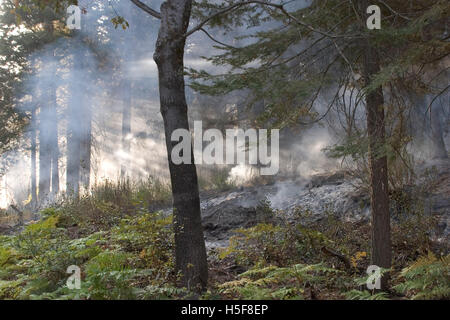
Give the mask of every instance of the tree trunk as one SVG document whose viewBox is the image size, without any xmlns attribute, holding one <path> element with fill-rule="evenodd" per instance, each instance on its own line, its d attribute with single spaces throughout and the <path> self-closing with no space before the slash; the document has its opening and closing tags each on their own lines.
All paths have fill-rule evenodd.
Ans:
<svg viewBox="0 0 450 320">
<path fill-rule="evenodd" d="M 92 134 L 92 114 L 91 109 L 89 103 L 85 103 L 81 106 L 83 110 L 82 117 L 82 123 L 80 147 L 80 179 L 84 189 L 89 189 L 90 184 L 91 162 L 91 156 Z"/>
<path fill-rule="evenodd" d="M 59 192 L 59 167 L 58 163 L 59 159 L 58 133 L 58 120 L 57 111 L 56 92 L 56 88 L 52 82 L 49 89 L 49 119 L 48 123 L 49 127 L 49 147 L 51 155 L 51 173 L 52 189 L 51 191 L 53 195 L 57 195 Z"/>
<path fill-rule="evenodd" d="M 80 186 L 79 184 L 80 178 L 81 143 L 80 142 L 82 134 L 82 123 L 84 120 L 79 110 L 84 106 L 83 99 L 86 92 L 82 92 L 82 84 L 77 84 L 78 79 L 74 79 L 74 83 L 71 83 L 69 95 L 70 95 L 66 116 L 67 122 L 67 130 L 66 134 L 67 146 L 66 182 L 66 191 L 68 195 L 78 197 Z M 78 63 L 82 63 L 82 55 L 78 52 L 81 50 L 76 50 L 73 57 L 74 69 Z M 73 41 L 79 41 L 75 35 Z"/>
<path fill-rule="evenodd" d="M 391 268 L 391 263 L 390 214 L 389 209 L 388 176 L 387 158 L 383 151 L 385 142 L 385 125 L 384 102 L 382 87 L 379 87 L 374 90 L 366 94 L 367 130 L 368 130 L 369 146 L 370 191 L 371 195 L 372 225 L 372 264 L 384 268 Z M 372 47 L 368 38 L 364 39 L 363 54 L 363 75 L 366 87 L 371 83 L 373 76 L 380 72 L 380 67 L 376 48 Z M 367 0 L 360 2 L 363 17 L 367 17 L 366 10 L 369 5 Z M 387 289 L 387 275 L 381 279 L 381 290 Z"/>
<path fill-rule="evenodd" d="M 39 201 L 44 201 L 48 196 L 50 192 L 51 172 L 51 152 L 49 140 L 50 133 L 49 118 L 49 105 L 41 105 L 39 115 L 39 190 L 38 188 L 39 196 Z"/>
<path fill-rule="evenodd" d="M 199 291 L 206 289 L 208 273 L 205 244 L 201 222 L 200 204 L 196 169 L 193 159 L 193 152 L 191 152 L 191 163 L 176 165 L 172 162 L 171 157 L 173 145 L 171 141 L 171 136 L 175 129 L 184 129 L 189 130 L 184 78 L 184 61 L 185 35 L 190 19 L 192 0 L 166 0 L 161 7 L 161 23 L 154 58 L 158 67 L 159 75 L 160 106 L 164 122 L 166 142 L 171 180 L 173 199 L 175 242 L 176 270 L 181 273 L 181 284 L 190 290 Z"/>
<path fill-rule="evenodd" d="M 77 120 L 77 106 L 73 99 L 69 103 L 68 113 L 67 118 L 68 125 L 67 130 L 67 154 L 66 177 L 66 191 L 69 195 L 78 196 L 79 191 L 80 169 L 80 147 L 79 138 L 77 134 L 78 126 L 79 124 Z"/>
<path fill-rule="evenodd" d="M 37 190 L 36 167 L 36 128 L 37 130 L 36 123 L 36 106 L 32 106 L 31 121 L 31 133 L 30 137 L 31 155 L 31 207 L 34 209 L 37 203 Z"/>
<path fill-rule="evenodd" d="M 447 159 L 448 155 L 444 141 L 442 128 L 441 123 L 440 111 L 438 106 L 430 106 L 430 118 L 431 136 L 433 147 L 433 158 L 442 159 Z"/>
<path fill-rule="evenodd" d="M 68 194 L 78 197 L 80 190 L 80 181 L 84 188 L 88 188 L 90 183 L 91 152 L 92 138 L 92 126 L 91 122 L 92 114 L 87 96 L 89 96 L 89 88 L 85 80 L 80 83 L 77 74 L 82 76 L 88 71 L 84 63 L 87 53 L 86 49 L 82 48 L 74 51 L 73 60 L 73 68 L 72 72 L 75 74 L 75 78 L 70 89 L 70 98 L 67 113 L 67 155 L 66 178 L 66 188 Z M 77 31 L 72 40 L 82 46 L 84 45 L 81 33 Z"/>
<path fill-rule="evenodd" d="M 131 123 L 132 99 L 132 80 L 128 80 L 122 85 L 123 91 L 123 98 L 122 121 L 122 150 L 126 157 L 122 159 L 121 167 L 121 171 L 120 173 L 122 179 L 126 178 L 130 162 L 129 160 L 130 152 L 130 145 Z"/>
</svg>

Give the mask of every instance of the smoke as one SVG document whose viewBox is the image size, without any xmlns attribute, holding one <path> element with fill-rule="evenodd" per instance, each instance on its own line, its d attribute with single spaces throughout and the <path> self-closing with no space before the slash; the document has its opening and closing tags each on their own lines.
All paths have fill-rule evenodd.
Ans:
<svg viewBox="0 0 450 320">
<path fill-rule="evenodd" d="M 91 185 L 99 184 L 106 179 L 115 180 L 121 176 L 121 169 L 125 167 L 127 176 L 135 180 L 145 178 L 148 174 L 168 178 L 167 156 L 162 118 L 160 114 L 157 70 L 153 55 L 159 25 L 159 21 L 150 17 L 128 1 L 113 1 L 103 2 L 80 1 L 79 5 L 84 9 L 81 18 L 82 29 L 69 36 L 64 36 L 36 51 L 29 59 L 33 71 L 25 81 L 27 94 L 22 99 L 24 112 L 36 109 L 36 127 L 29 127 L 22 144 L 25 150 L 3 178 L 7 181 L 21 181 L 16 185 L 9 183 L 0 197 L 3 207 L 11 202 L 28 198 L 28 193 L 21 190 L 28 188 L 31 177 L 30 132 L 35 129 L 37 137 L 36 179 L 40 180 L 40 167 L 51 173 L 47 182 L 51 191 L 55 169 L 59 177 L 59 191 L 65 191 L 68 177 L 67 173 L 71 152 L 83 153 L 83 149 L 89 142 L 91 147 L 89 180 Z M 317 132 L 285 147 L 285 153 L 279 161 L 287 163 L 294 156 L 297 164 L 296 173 L 309 174 L 327 163 L 319 150 L 331 137 Z M 221 73 L 227 68 L 214 66 L 200 57 L 217 53 L 217 49 L 213 48 L 214 42 L 201 33 L 197 33 L 188 40 L 185 61 L 185 66 Z M 257 171 L 249 165 L 240 164 L 230 169 L 228 180 L 240 185 L 252 179 Z M 232 33 L 224 34 L 218 31 L 222 41 L 244 46 L 249 40 L 242 39 L 237 44 L 233 36 L 249 33 L 246 28 L 240 27 Z M 221 99 L 227 110 L 236 106 L 242 98 L 242 92 Z M 122 138 L 123 112 L 127 105 L 130 109 L 130 130 Z M 121 15 L 130 25 L 125 31 L 120 26 L 115 29 L 109 18 Z M 190 112 L 191 121 L 204 119 L 204 111 L 192 108 Z M 222 105 L 210 100 L 212 113 L 221 113 Z M 187 87 L 188 101 L 191 105 L 196 95 Z M 162 1 L 153 1 L 152 5 L 158 7 Z M 251 31 L 271 27 L 266 24 Z M 48 153 L 47 157 L 39 157 L 40 152 Z M 295 5 L 306 5 L 301 0 Z M 22 173 L 19 179 L 15 178 L 18 172 Z"/>
<path fill-rule="evenodd" d="M 313 175 L 336 169 L 338 162 L 336 159 L 331 159 L 327 157 L 324 151 L 325 148 L 336 143 L 328 129 L 318 125 L 303 132 L 300 139 L 294 142 L 287 147 L 284 153 L 285 156 L 284 161 L 288 162 L 295 174 L 302 177 L 309 177 Z"/>
<path fill-rule="evenodd" d="M 28 159 L 21 154 L 16 152 L 13 152 L 16 160 L 14 165 L 9 168 L 8 172 L 0 177 L 0 209 L 6 209 L 12 204 L 22 204 L 28 200 L 29 192 L 29 186 L 23 182 L 25 181 L 29 181 L 29 163 Z M 19 202 L 15 199 L 20 199 Z"/>
<path fill-rule="evenodd" d="M 23 151 L 1 179 L 8 181 L 7 190 L 0 193 L 0 202 L 4 208 L 13 201 L 24 200 L 22 189 L 28 188 L 31 177 L 30 131 L 35 130 L 37 137 L 37 181 L 41 180 L 39 168 L 47 172 L 56 170 L 59 176 L 60 191 L 65 191 L 69 155 L 73 152 L 79 152 L 83 162 L 83 151 L 90 144 L 91 156 L 87 158 L 90 165 L 90 184 L 94 185 L 106 179 L 115 180 L 120 176 L 121 167 L 126 166 L 126 175 L 133 179 L 145 178 L 150 174 L 167 175 L 167 159 L 159 107 L 156 69 L 152 59 L 159 22 L 149 17 L 129 1 L 90 2 L 80 0 L 79 5 L 85 9 L 81 17 L 82 29 L 69 36 L 64 36 L 36 51 L 29 58 L 32 73 L 25 79 L 26 95 L 20 98 L 23 111 L 29 114 L 36 109 L 35 126 L 29 126 L 22 142 Z M 123 140 L 130 145 L 125 149 L 122 140 L 122 117 L 124 108 L 129 108 L 131 115 L 130 131 Z M 109 19 L 117 15 L 123 16 L 129 23 L 127 30 L 115 29 Z M 55 153 L 59 160 L 53 164 L 51 158 Z M 89 165 L 81 163 L 81 171 Z M 46 183 L 51 184 L 52 177 L 48 177 Z M 9 181 L 20 181 L 17 186 Z"/>
<path fill-rule="evenodd" d="M 101 184 L 105 179 L 114 180 L 120 178 L 122 168 L 126 168 L 126 175 L 136 181 L 151 174 L 168 179 L 167 157 L 162 119 L 159 107 L 158 76 L 153 56 L 159 25 L 159 21 L 150 17 L 128 1 L 80 1 L 79 5 L 84 8 L 86 13 L 82 15 L 82 29 L 71 36 L 66 35 L 36 51 L 29 59 L 34 72 L 26 79 L 27 95 L 21 98 L 24 110 L 28 112 L 37 107 L 37 127 L 29 129 L 23 140 L 23 152 L 18 155 L 16 163 L 3 178 L 9 183 L 0 192 L 0 205 L 5 206 L 12 201 L 25 200 L 29 194 L 22 191 L 28 187 L 31 176 L 30 167 L 30 130 L 36 129 L 38 137 L 43 140 L 37 147 L 38 155 L 44 144 L 50 144 L 56 133 L 51 130 L 57 122 L 57 150 L 47 149 L 58 155 L 57 168 L 60 180 L 60 191 L 65 191 L 69 149 L 74 145 L 84 146 L 87 134 L 91 129 L 90 185 Z M 322 123 L 312 125 L 297 131 L 289 129 L 283 130 L 280 137 L 280 175 L 307 178 L 314 174 L 336 169 L 339 165 L 338 160 L 327 158 L 323 149 L 338 142 L 336 133 Z M 234 121 L 235 111 L 239 111 L 246 92 L 237 92 L 227 96 L 203 99 L 203 103 L 195 104 L 200 97 L 187 87 L 187 95 L 190 108 L 190 121 L 209 120 L 214 115 L 214 125 L 223 125 L 222 129 Z M 196 33 L 187 43 L 184 65 L 217 73 L 225 72 L 227 68 L 214 66 L 200 57 L 218 53 L 213 41 L 201 33 Z M 228 181 L 242 184 L 254 178 L 257 170 L 248 165 L 240 164 L 230 169 Z M 211 34 L 226 43 L 243 45 L 253 40 L 243 39 L 236 43 L 233 36 L 250 32 L 244 26 L 226 35 L 217 30 L 210 30 Z M 109 19 L 118 15 L 124 17 L 130 27 L 123 31 L 120 25 L 116 30 Z M 128 106 L 130 114 L 130 129 L 122 137 L 124 110 Z M 325 94 L 315 106 L 317 112 L 322 115 L 327 109 L 327 99 Z M 293 1 L 288 6 L 307 6 L 311 1 Z M 48 108 L 52 98 L 51 91 L 56 95 L 54 109 Z M 364 111 L 361 107 L 357 113 L 357 117 L 364 119 Z M 158 7 L 162 1 L 152 1 L 153 6 Z M 336 120 L 332 112 L 326 119 Z M 260 25 L 261 30 L 272 25 Z M 38 156 L 37 163 L 38 170 L 40 165 Z M 10 181 L 20 181 L 17 185 Z M 92 124 L 90 130 L 86 123 Z M 39 181 L 39 169 L 36 175 Z"/>
</svg>

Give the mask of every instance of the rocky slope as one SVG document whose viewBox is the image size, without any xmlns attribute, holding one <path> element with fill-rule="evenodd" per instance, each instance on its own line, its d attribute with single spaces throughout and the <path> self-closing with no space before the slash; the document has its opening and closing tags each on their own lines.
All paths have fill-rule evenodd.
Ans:
<svg viewBox="0 0 450 320">
<path fill-rule="evenodd" d="M 203 196 L 201 200 L 202 218 L 208 247 L 224 246 L 231 235 L 233 229 L 252 226 L 267 219 L 267 211 L 264 207 L 270 206 L 276 216 L 291 219 L 298 218 L 297 212 L 304 212 L 301 219 L 316 220 L 321 219 L 330 214 L 340 219 L 356 221 L 370 221 L 370 211 L 369 194 L 358 189 L 356 181 L 349 178 L 342 173 L 315 175 L 311 179 L 291 180 L 279 181 L 274 184 L 242 188 L 217 195 Z M 429 193 L 424 200 L 427 213 L 437 216 L 439 223 L 435 236 L 442 241 L 449 241 L 450 231 L 450 167 L 448 161 L 437 165 L 437 185 L 433 192 Z"/>
</svg>

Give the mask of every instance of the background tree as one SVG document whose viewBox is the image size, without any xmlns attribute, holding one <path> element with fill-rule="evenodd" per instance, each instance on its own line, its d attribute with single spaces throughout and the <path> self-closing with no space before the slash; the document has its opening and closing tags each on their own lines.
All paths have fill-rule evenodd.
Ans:
<svg viewBox="0 0 450 320">
<path fill-rule="evenodd" d="M 31 120 L 35 125 L 29 127 L 32 132 L 30 138 L 32 168 L 36 166 L 36 133 L 39 133 L 40 141 L 39 140 L 40 150 L 39 157 L 43 158 L 39 165 L 41 171 L 39 184 L 42 198 L 49 194 L 51 180 L 53 192 L 57 193 L 59 189 L 57 124 L 55 87 L 41 87 L 39 94 L 47 99 L 48 104 L 39 106 L 34 102 L 29 102 L 30 96 L 34 94 L 27 91 L 26 81 L 32 74 L 32 69 L 38 64 L 44 71 L 43 61 L 38 61 L 29 57 L 44 46 L 56 40 L 61 34 L 54 29 L 53 22 L 58 16 L 53 7 L 38 9 L 33 1 L 22 1 L 20 7 L 16 2 L 6 1 L 2 3 L 2 15 L 1 19 L 2 33 L 1 57 L 8 57 L 8 68 L 2 68 L 2 75 L 6 76 L 2 83 L 4 96 L 2 103 L 3 120 L 5 124 L 3 128 L 2 141 L 3 151 L 15 148 L 28 148 L 28 146 L 19 145 L 17 139 L 26 127 L 27 121 Z M 32 169 L 31 178 L 32 200 L 35 204 L 37 194 L 36 170 Z M 18 27 L 24 28 L 27 32 L 17 32 Z M 44 119 L 44 115 L 54 120 Z M 49 125 L 43 129 L 42 125 Z"/>
</svg>

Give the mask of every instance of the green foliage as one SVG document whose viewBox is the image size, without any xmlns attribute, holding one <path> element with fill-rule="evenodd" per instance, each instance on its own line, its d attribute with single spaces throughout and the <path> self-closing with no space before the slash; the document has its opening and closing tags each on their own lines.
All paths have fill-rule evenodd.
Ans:
<svg viewBox="0 0 450 320">
<path fill-rule="evenodd" d="M 279 267 L 273 266 L 261 267 L 257 266 L 240 275 L 238 280 L 224 283 L 219 286 L 220 292 L 226 295 L 241 299 L 304 299 L 305 289 L 334 280 L 334 275 L 341 273 L 338 270 L 326 267 L 321 264 L 309 265 L 296 264 L 288 267 Z"/>
<path fill-rule="evenodd" d="M 230 246 L 220 253 L 220 257 L 224 258 L 231 255 L 235 258 L 237 263 L 244 266 L 265 265 L 272 265 L 283 266 L 298 262 L 300 260 L 307 262 L 320 257 L 322 246 L 330 243 L 323 233 L 306 228 L 300 225 L 277 225 L 270 223 L 261 223 L 252 228 L 236 230 L 237 235 L 230 239 Z M 273 214 L 270 210 L 268 213 L 268 220 L 273 220 Z"/>
<path fill-rule="evenodd" d="M 82 214 L 71 214 L 71 220 L 65 219 L 67 207 L 51 208 L 41 211 L 42 221 L 27 226 L 19 235 L 0 237 L 0 299 L 174 299 L 186 297 L 188 293 L 183 289 L 176 288 L 177 276 L 174 270 L 172 217 L 156 213 L 143 212 L 133 216 L 127 215 L 110 220 L 112 226 L 103 225 L 103 229 L 95 232 L 81 228 Z M 336 298 L 359 299 L 383 299 L 390 298 L 384 293 L 373 293 L 365 291 L 353 290 L 355 276 L 358 286 L 365 284 L 365 270 L 369 261 L 366 253 L 368 240 L 360 236 L 369 232 L 362 226 L 338 221 L 332 216 L 321 221 L 323 229 L 318 225 L 308 226 L 285 223 L 271 210 L 268 201 L 262 201 L 257 210 L 267 211 L 269 223 L 263 223 L 251 228 L 238 230 L 229 247 L 219 252 L 218 264 L 230 262 L 247 270 L 233 278 L 223 280 L 213 286 L 204 298 L 273 299 L 324 299 Z M 448 298 L 448 256 L 439 260 L 430 255 L 404 270 L 397 279 L 395 288 L 411 298 Z M 67 269 L 71 264 L 81 268 L 81 289 L 69 290 L 66 285 Z M 348 257 L 355 269 L 348 270 L 335 258 L 324 255 L 321 250 L 324 246 L 334 247 Z M 407 261 L 414 255 L 410 247 L 400 255 L 409 255 Z M 394 240 L 401 229 L 394 228 Z M 300 215 L 305 217 L 310 213 L 303 211 Z M 397 239 L 394 243 L 394 249 L 398 250 Z M 403 262 L 397 261 L 396 268 Z"/>
<path fill-rule="evenodd" d="M 427 256 L 423 256 L 409 266 L 403 269 L 400 275 L 400 278 L 403 282 L 394 287 L 397 291 L 413 299 L 450 299 L 450 255 L 444 256 L 439 258 L 430 252 Z"/>
<path fill-rule="evenodd" d="M 125 30 L 129 27 L 129 23 L 126 21 L 124 17 L 120 16 L 118 16 L 111 18 L 111 21 L 116 29 L 117 29 L 118 26 L 121 26 L 123 30 Z"/>
<path fill-rule="evenodd" d="M 119 251 L 104 251 L 99 254 L 90 260 L 85 266 L 86 274 L 85 282 L 83 285 L 88 288 L 86 298 L 97 299 L 128 299 L 135 298 L 133 292 L 133 288 L 129 285 L 134 276 L 137 274 L 137 270 L 130 268 L 129 261 L 132 257 L 131 254 Z"/>
<path fill-rule="evenodd" d="M 42 212 L 42 221 L 29 225 L 18 235 L 7 237 L 2 237 L 0 243 L 0 298 L 5 299 L 158 299 L 182 297 L 187 293 L 183 290 L 175 288 L 176 276 L 174 272 L 172 218 L 171 216 L 164 217 L 157 213 L 143 213 L 138 216 L 128 216 L 115 220 L 116 224 L 97 232 L 75 232 L 70 228 L 78 228 L 83 216 L 70 214 L 71 219 L 69 225 L 66 210 L 73 210 L 72 206 L 55 209 L 47 209 Z M 69 276 L 66 272 L 70 265 L 79 266 L 82 274 L 81 289 L 69 290 L 65 284 Z"/>
<path fill-rule="evenodd" d="M 353 290 L 346 293 L 346 298 L 350 300 L 388 300 L 387 293 L 385 292 L 379 292 L 374 294 L 366 290 L 362 291 L 358 290 Z"/>
<path fill-rule="evenodd" d="M 56 20 L 61 19 L 65 12 L 61 11 L 62 6 L 60 6 L 74 1 L 56 1 L 52 3 L 45 1 L 23 0 L 19 1 L 1 1 L 0 6 L 0 60 L 2 64 L 0 71 L 0 154 L 20 147 L 19 143 L 30 116 L 25 113 L 31 111 L 29 107 L 19 101 L 28 93 L 24 85 L 26 78 L 31 74 L 29 57 L 32 53 L 61 36 L 61 32 L 53 29 L 51 33 L 47 28 Z M 13 160 L 3 157 L 3 165 L 8 164 Z M 17 28 L 26 29 L 29 32 L 17 32 Z M 35 27 L 41 25 L 40 29 Z"/>
<path fill-rule="evenodd" d="M 78 198 L 69 195 L 60 199 L 60 203 L 51 208 L 41 211 L 41 216 L 45 216 L 57 214 L 59 217 L 59 226 L 67 228 L 71 228 L 78 233 L 85 235 L 97 232 L 101 230 L 108 230 L 119 223 L 123 217 L 136 213 L 144 214 L 149 212 L 158 210 L 170 205 L 171 197 L 171 190 L 169 184 L 153 177 L 148 177 L 147 179 L 139 182 L 132 183 L 127 180 L 119 180 L 114 183 L 108 180 L 102 184 L 94 186 L 89 194 L 85 194 Z"/>
</svg>

